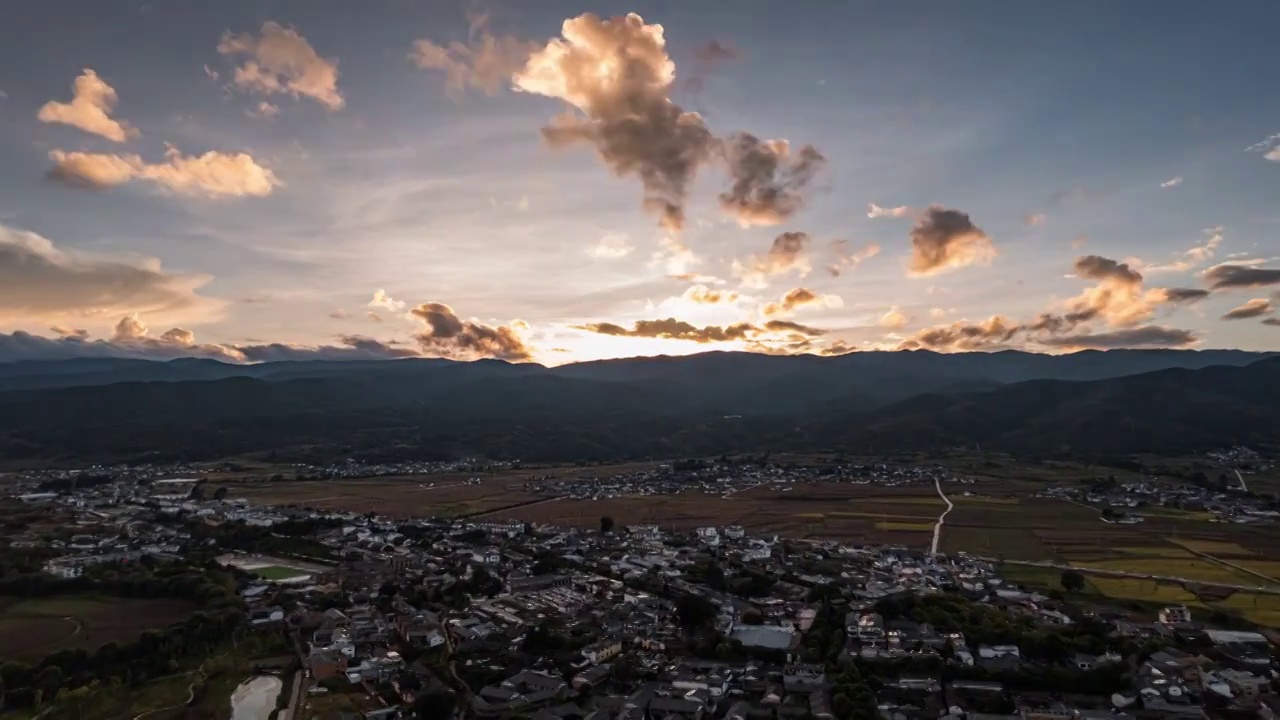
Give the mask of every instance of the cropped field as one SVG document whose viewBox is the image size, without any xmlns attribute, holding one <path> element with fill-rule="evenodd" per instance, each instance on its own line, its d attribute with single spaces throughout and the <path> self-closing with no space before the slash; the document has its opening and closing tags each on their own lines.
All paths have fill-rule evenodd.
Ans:
<svg viewBox="0 0 1280 720">
<path fill-rule="evenodd" d="M 251 572 L 255 575 L 267 580 L 279 580 L 288 579 L 309 575 L 306 571 L 286 566 L 272 565 L 262 567 L 253 569 Z"/>
<path fill-rule="evenodd" d="M 5 659 L 28 661 L 38 660 L 57 650 L 82 648 L 91 651 L 109 642 L 125 642 L 133 640 L 144 631 L 161 628 L 183 619 L 194 609 L 194 605 L 186 601 L 169 599 L 159 600 L 71 596 L 29 599 L 0 598 L 0 654 Z"/>
</svg>

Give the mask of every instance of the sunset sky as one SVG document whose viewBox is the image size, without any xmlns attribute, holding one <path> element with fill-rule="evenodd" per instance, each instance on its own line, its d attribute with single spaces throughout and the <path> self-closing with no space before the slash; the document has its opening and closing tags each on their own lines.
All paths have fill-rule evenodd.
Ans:
<svg viewBox="0 0 1280 720">
<path fill-rule="evenodd" d="M 202 3 L 45 0 L 7 5 L 0 28 L 0 361 L 85 356 L 210 357 L 239 362 L 294 358 L 491 357 L 556 364 L 586 359 L 737 349 L 782 353 L 908 348 L 1061 352 L 1090 347 L 1280 348 L 1280 99 L 1275 78 L 1280 5 L 1274 2 L 832 2 L 440 2 L 426 1 Z"/>
</svg>

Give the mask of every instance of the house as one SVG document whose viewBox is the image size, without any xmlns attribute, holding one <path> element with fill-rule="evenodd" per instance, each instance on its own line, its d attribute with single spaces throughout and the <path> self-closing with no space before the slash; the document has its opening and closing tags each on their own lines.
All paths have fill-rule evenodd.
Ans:
<svg viewBox="0 0 1280 720">
<path fill-rule="evenodd" d="M 822 666 L 811 664 L 794 664 L 786 667 L 783 673 L 784 689 L 788 692 L 810 692 L 823 689 L 826 683 L 825 672 Z"/>
<path fill-rule="evenodd" d="M 593 665 L 605 662 L 617 656 L 622 650 L 622 641 L 617 638 L 604 638 L 583 648 L 581 652 L 585 662 Z"/>
<path fill-rule="evenodd" d="M 1158 621 L 1167 626 L 1192 624 L 1192 618 L 1190 610 L 1184 605 L 1179 605 L 1162 608 L 1158 614 Z"/>
</svg>

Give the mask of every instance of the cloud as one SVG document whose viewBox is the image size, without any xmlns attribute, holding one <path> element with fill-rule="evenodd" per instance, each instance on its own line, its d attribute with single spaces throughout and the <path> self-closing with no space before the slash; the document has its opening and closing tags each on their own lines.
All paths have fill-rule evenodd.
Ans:
<svg viewBox="0 0 1280 720">
<path fill-rule="evenodd" d="M 372 322 L 377 323 L 382 323 L 383 319 L 381 315 L 374 311 L 370 310 L 365 313 L 366 318 Z"/>
<path fill-rule="evenodd" d="M 702 305 L 730 304 L 739 301 L 740 295 L 735 291 L 715 289 L 699 284 L 688 287 L 681 296 L 685 300 L 692 303 Z"/>
<path fill-rule="evenodd" d="M 855 347 L 841 340 L 835 340 L 818 352 L 824 356 L 835 356 L 844 355 L 856 351 Z"/>
<path fill-rule="evenodd" d="M 1158 326 L 1140 327 L 1094 334 L 1083 334 L 1041 338 L 1037 342 L 1047 346 L 1064 349 L 1109 349 L 1133 347 L 1179 347 L 1195 344 L 1199 340 L 1192 331 Z"/>
<path fill-rule="evenodd" d="M 803 307 L 812 306 L 833 308 L 843 306 L 843 301 L 838 295 L 820 294 L 802 286 L 788 291 L 777 301 L 766 304 L 762 309 L 762 314 L 768 317 L 790 314 Z"/>
<path fill-rule="evenodd" d="M 135 340 L 144 337 L 148 332 L 147 326 L 140 321 L 135 313 L 122 318 L 117 324 L 114 329 L 112 340 L 116 342 Z"/>
<path fill-rule="evenodd" d="M 629 236 L 625 233 L 607 233 L 595 244 L 587 248 L 586 252 L 590 256 L 597 259 L 618 259 L 626 256 L 633 252 L 635 248 L 629 241 Z"/>
<path fill-rule="evenodd" d="M 893 306 L 881 316 L 878 323 L 880 327 L 893 330 L 900 329 L 906 326 L 912 320 L 908 316 L 901 312 L 897 306 Z"/>
<path fill-rule="evenodd" d="M 775 319 L 767 321 L 764 325 L 764 329 L 770 332 L 781 333 L 794 333 L 806 336 L 818 336 L 825 335 L 828 331 L 824 329 L 817 328 L 805 325 L 792 321 Z"/>
<path fill-rule="evenodd" d="M 1204 239 L 1201 243 L 1179 254 L 1176 260 L 1166 264 L 1149 265 L 1142 267 L 1142 271 L 1147 274 L 1154 274 L 1166 272 L 1183 272 L 1201 266 L 1213 258 L 1216 251 L 1223 241 L 1224 237 L 1224 229 L 1220 226 L 1203 230 Z"/>
<path fill-rule="evenodd" d="M 532 54 L 540 48 L 539 43 L 522 40 L 510 35 L 495 36 L 488 29 L 488 16 L 483 14 L 471 18 L 467 43 L 453 41 L 444 47 L 424 38 L 414 41 L 409 57 L 420 69 L 442 71 L 446 74 L 445 90 L 455 100 L 460 99 L 469 86 L 492 95 L 511 83 L 512 75 L 524 66 Z"/>
<path fill-rule="evenodd" d="M 337 320 L 345 320 L 350 318 L 350 313 L 341 309 L 331 311 L 328 315 L 329 318 Z"/>
<path fill-rule="evenodd" d="M 1273 313 L 1273 308 L 1270 301 L 1265 298 L 1256 298 L 1250 300 L 1239 306 L 1229 311 L 1222 316 L 1222 320 L 1232 320 L 1249 319 L 1269 315 Z"/>
<path fill-rule="evenodd" d="M 677 278 L 682 278 L 690 275 L 690 268 L 701 263 L 701 259 L 694 254 L 690 248 L 677 237 L 668 235 L 661 238 L 658 247 L 651 256 L 651 264 L 663 264 L 668 275 Z"/>
<path fill-rule="evenodd" d="M 40 108 L 36 116 L 41 122 L 66 124 L 95 135 L 120 143 L 139 136 L 138 131 L 127 123 L 113 119 L 110 115 L 119 100 L 116 91 L 92 70 L 87 68 L 73 82 L 73 97 L 69 103 L 50 101 Z"/>
<path fill-rule="evenodd" d="M 71 328 L 55 325 L 50 328 L 50 330 L 61 337 L 74 338 L 80 338 L 82 339 L 88 337 L 88 331 L 84 329 Z"/>
<path fill-rule="evenodd" d="M 1140 283 L 1144 280 L 1142 275 L 1127 264 L 1097 255 L 1090 255 L 1077 258 L 1075 262 L 1075 272 L 1078 277 L 1095 280 L 1112 281 L 1124 284 Z"/>
<path fill-rule="evenodd" d="M 339 74 L 337 61 L 320 57 L 310 43 L 293 28 L 269 20 L 263 24 L 260 35 L 224 33 L 216 50 L 224 56 L 247 56 L 246 61 L 235 70 L 233 84 L 243 91 L 269 95 L 281 93 L 296 97 L 309 97 L 332 111 L 340 109 L 346 104 L 337 87 Z"/>
<path fill-rule="evenodd" d="M 1144 276 L 1127 263 L 1095 255 L 1077 257 L 1074 266 L 1075 276 L 1098 281 L 1097 285 L 1066 301 L 1067 314 L 1064 318 L 1070 325 L 1100 318 L 1117 327 L 1133 326 L 1149 318 L 1160 305 L 1167 302 L 1179 302 L 1196 299 L 1183 291 L 1172 294 L 1163 288 L 1143 289 Z"/>
<path fill-rule="evenodd" d="M 99 190 L 118 186 L 133 181 L 149 182 L 169 192 L 185 196 L 218 199 L 238 197 L 265 197 L 282 185 L 271 170 L 260 165 L 247 153 L 230 154 L 211 151 L 198 156 L 185 156 L 171 147 L 165 154 L 163 162 L 151 164 L 132 154 L 117 155 L 53 150 L 48 155 L 55 165 L 47 174 L 50 179 L 75 188 Z"/>
<path fill-rule="evenodd" d="M 740 278 L 746 287 L 762 288 L 767 286 L 769 278 L 796 270 L 802 276 L 806 275 L 811 268 L 806 255 L 806 251 L 810 241 L 809 234 L 802 232 L 786 232 L 777 236 L 766 253 L 762 255 L 753 255 L 744 262 L 734 261 L 732 267 L 733 274 Z"/>
<path fill-rule="evenodd" d="M 1261 324 L 1269 326 L 1280 327 L 1280 318 L 1268 318 L 1261 321 Z"/>
<path fill-rule="evenodd" d="M 397 300 L 387 295 L 384 289 L 379 288 L 375 292 L 372 298 L 367 304 L 367 308 L 379 308 L 384 309 L 393 313 L 398 313 L 405 309 L 407 303 L 405 301 Z"/>
<path fill-rule="evenodd" d="M 990 263 L 998 252 L 990 238 L 972 222 L 969 215 L 961 211 L 934 205 L 927 208 L 910 232 L 913 250 L 909 265 L 909 274 L 915 276 L 934 275 L 970 265 Z"/>
<path fill-rule="evenodd" d="M 173 274 L 163 270 L 158 260 L 131 262 L 103 259 L 59 249 L 49 240 L 34 233 L 13 229 L 0 225 L 0 319 L 61 321 L 72 318 L 116 317 L 131 313 L 141 313 L 164 318 L 182 318 L 194 321 L 206 321 L 218 317 L 226 302 L 199 295 L 197 290 L 212 280 L 210 276 Z"/>
<path fill-rule="evenodd" d="M 270 120 L 276 118 L 280 113 L 280 107 L 264 100 L 259 102 L 255 109 L 246 109 L 245 113 L 251 117 Z"/>
<path fill-rule="evenodd" d="M 883 218 L 900 218 L 908 216 L 912 210 L 908 206 L 884 207 L 879 206 L 874 203 L 869 203 L 868 208 L 867 217 L 872 219 Z"/>
<path fill-rule="evenodd" d="M 1031 213 L 1024 216 L 1024 223 L 1029 226 L 1040 226 L 1047 222 L 1047 215 L 1040 213 Z"/>
<path fill-rule="evenodd" d="M 1171 188 L 1176 187 L 1182 184 L 1184 180 L 1181 176 L 1177 176 L 1163 182 L 1159 184 L 1161 188 Z"/>
<path fill-rule="evenodd" d="M 833 277 L 839 277 L 845 268 L 854 269 L 862 262 L 879 254 L 881 249 L 878 244 L 870 243 L 861 248 L 851 250 L 849 241 L 841 239 L 831 241 L 829 248 L 832 258 L 825 268 L 828 274 Z"/>
<path fill-rule="evenodd" d="M 826 163 L 825 157 L 812 146 L 806 145 L 793 155 L 786 140 L 761 141 L 750 133 L 736 133 L 727 140 L 723 149 L 732 180 L 731 189 L 719 195 L 720 207 L 744 227 L 760 225 L 777 225 L 793 216 L 804 204 L 803 192 Z"/>
<path fill-rule="evenodd" d="M 424 354 L 452 359 L 466 360 L 484 358 L 493 358 L 510 361 L 523 361 L 531 359 L 531 352 L 518 332 L 525 324 L 517 320 L 513 325 L 493 327 L 471 320 L 461 320 L 448 305 L 429 301 L 414 308 L 410 312 L 424 321 L 429 329 L 415 337 Z"/>
<path fill-rule="evenodd" d="M 606 20 L 590 12 L 563 22 L 561 34 L 530 55 L 525 65 L 512 76 L 517 91 L 560 99 L 576 110 L 559 116 L 542 130 L 543 137 L 555 147 L 581 143 L 592 146 L 603 163 L 619 177 L 639 177 L 644 191 L 643 208 L 658 215 L 662 226 L 673 232 L 684 228 L 687 193 L 700 166 L 723 161 L 733 186 L 720 196 L 722 209 L 745 225 L 775 224 L 795 213 L 803 203 L 801 195 L 825 160 L 817 150 L 807 145 L 793 155 L 785 139 L 762 142 L 747 133 L 738 133 L 723 141 L 715 136 L 698 113 L 688 112 L 670 99 L 677 69 L 668 54 L 662 25 L 648 24 L 635 13 Z"/>
<path fill-rule="evenodd" d="M 1024 329 L 1020 324 L 1004 316 L 995 315 L 980 323 L 961 321 L 947 325 L 923 329 L 901 343 L 898 349 L 922 349 L 972 351 L 1006 346 Z"/>
<path fill-rule="evenodd" d="M 1280 162 L 1280 132 L 1270 136 L 1259 142 L 1252 145 L 1245 149 L 1246 152 L 1261 152 L 1265 160 Z"/>
<path fill-rule="evenodd" d="M 117 325 L 113 337 L 106 339 L 90 339 L 85 331 L 54 328 L 61 337 L 47 338 L 20 331 L 9 334 L 0 334 L 0 361 L 35 360 L 53 360 L 86 357 L 136 358 L 158 360 L 186 357 L 206 358 L 231 363 L 249 363 L 273 361 L 340 360 L 366 360 L 393 359 L 420 356 L 416 350 L 358 335 L 339 335 L 340 345 L 292 345 L 284 343 L 232 345 L 201 344 L 191 330 L 175 327 L 156 337 L 151 336 L 147 325 L 136 316 L 126 316 Z"/>
<path fill-rule="evenodd" d="M 1280 269 L 1273 269 L 1254 267 L 1235 264 L 1220 264 L 1205 271 L 1202 276 L 1212 289 L 1249 288 L 1280 284 Z"/>
<path fill-rule="evenodd" d="M 718 143 L 699 115 L 685 111 L 669 99 L 676 68 L 666 51 L 662 26 L 648 25 L 635 13 L 608 20 L 589 13 L 564 21 L 561 38 L 554 38 L 533 54 L 513 78 L 517 90 L 562 100 L 582 113 L 559 116 L 542 134 L 554 147 L 583 142 L 593 146 L 601 160 L 619 177 L 638 176 L 644 188 L 644 208 L 658 213 L 663 226 L 673 231 L 684 227 L 686 193 L 699 166 L 713 158 Z"/>
<path fill-rule="evenodd" d="M 1211 293 L 1207 290 L 1192 288 L 1165 288 L 1160 290 L 1164 296 L 1164 301 L 1171 303 L 1195 302 L 1206 297 Z"/>
<path fill-rule="evenodd" d="M 1080 234 L 1073 238 L 1070 244 L 1073 249 L 1081 249 L 1088 241 L 1088 236 L 1084 234 Z"/>
<path fill-rule="evenodd" d="M 573 326 L 573 328 L 599 334 L 622 337 L 636 337 L 681 340 L 695 342 L 703 344 L 768 339 L 770 335 L 779 335 L 807 337 L 825 334 L 826 330 L 815 328 L 784 320 L 771 320 L 760 326 L 745 322 L 721 326 L 714 325 L 699 327 L 675 318 L 636 321 L 630 328 L 607 322 Z"/>
<path fill-rule="evenodd" d="M 733 46 L 713 39 L 695 48 L 694 57 L 700 61 L 712 63 L 733 61 L 739 58 L 740 52 Z"/>
<path fill-rule="evenodd" d="M 217 71 L 212 68 L 207 64 L 203 64 L 203 70 L 206 76 L 211 80 L 216 81 L 220 79 L 220 75 Z"/>
</svg>

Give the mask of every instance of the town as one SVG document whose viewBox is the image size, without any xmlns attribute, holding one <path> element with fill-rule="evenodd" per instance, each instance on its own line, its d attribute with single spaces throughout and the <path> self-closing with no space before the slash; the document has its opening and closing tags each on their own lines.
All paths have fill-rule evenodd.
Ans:
<svg viewBox="0 0 1280 720">
<path fill-rule="evenodd" d="M 134 566 L 177 567 L 203 562 L 230 573 L 246 631 L 278 635 L 287 651 L 264 701 L 292 718 L 365 718 L 708 719 L 787 718 L 917 720 L 942 716 L 1025 719 L 1270 717 L 1279 706 L 1273 631 L 1179 605 L 1101 606 L 1077 597 L 1078 575 L 1064 570 L 1056 588 L 1029 587 L 1004 579 L 998 562 L 961 553 L 947 555 L 894 546 L 865 546 L 755 534 L 734 525 L 674 532 L 657 525 L 622 527 L 606 516 L 591 530 L 503 520 L 430 518 L 412 520 L 251 504 L 220 489 L 206 494 L 199 478 L 152 478 L 96 479 L 41 491 L 21 484 L 13 501 L 57 519 L 57 529 L 33 522 L 9 536 L 9 547 L 30 554 L 53 580 L 88 588 Z M 1138 495 L 1153 503 L 1185 501 L 1181 489 L 1161 493 L 1128 484 L 1078 501 L 1107 504 Z M 932 470 L 903 473 L 865 467 L 842 480 L 858 483 L 869 477 L 938 477 Z M 752 469 L 740 475 L 754 482 L 787 481 L 787 473 Z M 68 673 L 58 698 L 71 697 L 77 677 Z M 19 687 L 24 674 L 10 667 L 5 688 Z M 702 471 L 709 479 L 725 472 L 713 465 Z M 58 699 L 42 709 L 71 708 Z"/>
</svg>

